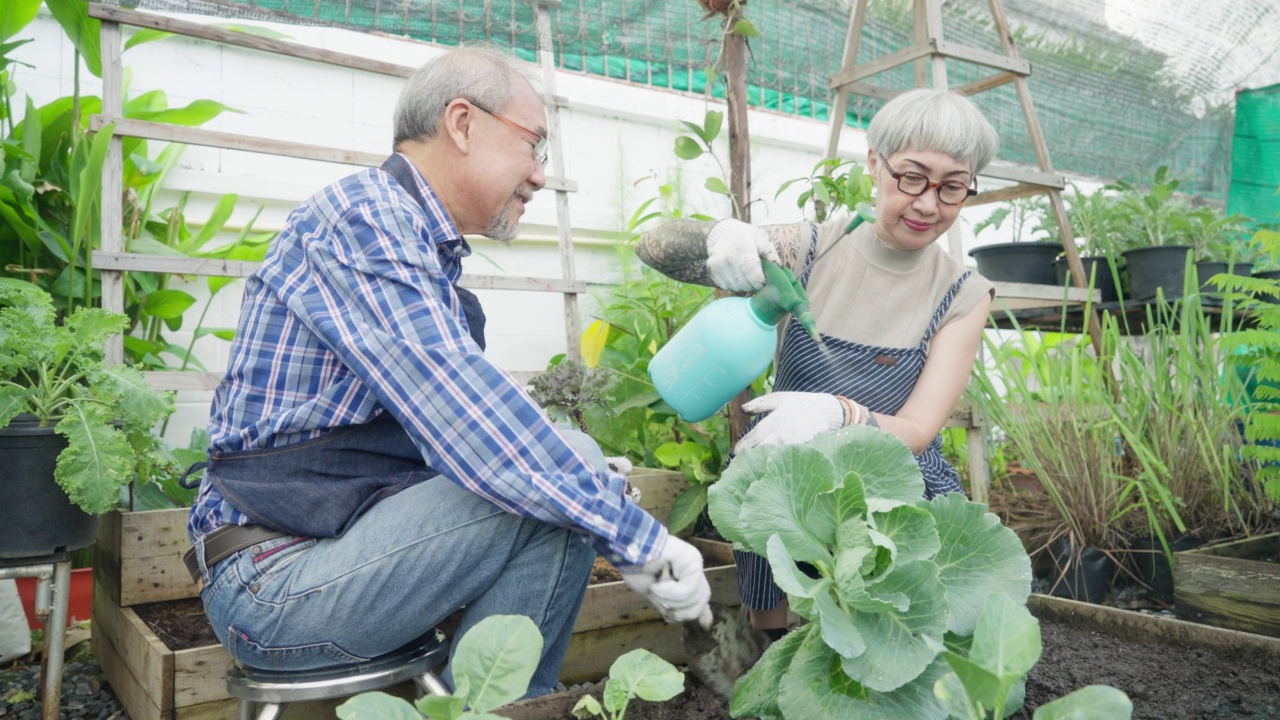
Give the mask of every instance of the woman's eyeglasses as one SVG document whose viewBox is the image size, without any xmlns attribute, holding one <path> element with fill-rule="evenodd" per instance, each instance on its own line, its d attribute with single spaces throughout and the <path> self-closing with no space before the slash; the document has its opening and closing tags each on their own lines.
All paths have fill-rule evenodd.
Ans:
<svg viewBox="0 0 1280 720">
<path fill-rule="evenodd" d="M 955 181 L 948 181 L 940 183 L 931 182 L 927 176 L 912 172 L 899 173 L 894 171 L 882 155 L 880 160 L 885 166 L 890 176 L 896 180 L 898 188 L 901 192 L 913 196 L 920 196 L 931 188 L 935 188 L 939 202 L 948 205 L 958 205 L 978 193 L 975 178 L 971 186 Z"/>
</svg>

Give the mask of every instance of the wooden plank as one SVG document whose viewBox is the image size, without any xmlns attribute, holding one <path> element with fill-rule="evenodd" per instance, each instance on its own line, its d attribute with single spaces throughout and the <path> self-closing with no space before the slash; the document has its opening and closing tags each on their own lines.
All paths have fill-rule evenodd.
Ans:
<svg viewBox="0 0 1280 720">
<path fill-rule="evenodd" d="M 933 45 L 925 43 L 913 45 L 894 52 L 870 62 L 843 69 L 832 78 L 829 84 L 830 89 L 838 89 L 860 80 L 866 79 L 886 70 L 891 69 L 929 55 L 934 52 Z"/>
<path fill-rule="evenodd" d="M 1251 550 L 1257 558 L 1274 558 L 1276 535 L 1266 538 L 1256 538 L 1229 544 L 1235 547 L 1221 546 L 1174 553 L 1175 614 L 1180 618 L 1197 622 L 1280 638 L 1280 564 L 1238 556 Z M 1214 550 L 1228 554 L 1217 555 Z"/>
<path fill-rule="evenodd" d="M 123 229 L 123 165 L 122 138 L 114 133 L 108 143 L 101 174 L 100 203 L 100 248 L 110 251 L 124 250 Z M 115 22 L 102 22 L 99 31 L 102 89 L 102 106 L 108 114 L 118 116 L 123 114 L 123 76 L 121 27 Z M 102 309 L 123 314 L 125 301 L 122 274 L 108 272 L 101 275 L 100 297 Z M 116 334 L 105 339 L 104 360 L 111 365 L 124 362 L 123 335 Z"/>
<path fill-rule="evenodd" d="M 707 568 L 717 568 L 725 566 L 733 566 L 735 562 L 731 543 L 701 538 L 690 538 L 689 542 L 701 551 L 706 562 Z"/>
<path fill-rule="evenodd" d="M 1269 534 L 1236 540 L 1230 542 L 1204 546 L 1184 552 L 1190 556 L 1213 556 L 1225 558 L 1236 558 L 1253 560 L 1268 556 L 1274 557 L 1280 553 L 1280 533 Z"/>
<path fill-rule="evenodd" d="M 660 619 L 658 612 L 646 598 L 632 590 L 623 581 L 590 585 L 574 626 L 573 633 L 578 634 L 616 626 L 641 623 Z M 741 604 L 737 592 L 737 568 L 731 565 L 706 568 L 705 573 L 712 592 L 712 600 L 729 608 Z"/>
<path fill-rule="evenodd" d="M 248 277 L 260 267 L 260 263 L 249 261 L 235 261 L 190 257 L 157 256 L 135 253 L 108 253 L 96 251 L 92 254 L 95 266 L 101 269 L 128 271 L 159 272 L 174 274 L 210 275 L 241 278 Z M 469 289 L 479 289 L 558 292 L 563 293 L 586 293 L 588 288 L 586 282 L 548 278 L 523 276 L 465 275 L 460 279 L 460 285 Z"/>
<path fill-rule="evenodd" d="M 193 583 L 180 557 L 189 546 L 186 530 L 187 508 L 143 511 L 128 511 L 114 510 L 106 515 L 100 527 L 95 548 L 95 579 L 100 581 L 115 605 L 126 608 L 137 604 L 194 597 L 198 594 L 199 584 Z"/>
<path fill-rule="evenodd" d="M 990 178 L 1039 186 L 1043 188 L 1062 189 L 1066 187 L 1066 181 L 1064 177 L 1051 171 L 1041 171 L 1033 168 L 1011 165 L 990 165 L 980 173 L 980 177 Z"/>
<path fill-rule="evenodd" d="M 93 610 L 93 631 L 96 638 L 100 634 L 120 658 L 120 665 L 126 668 L 147 699 L 162 715 L 171 713 L 173 708 L 173 654 L 150 630 L 131 609 L 118 607 L 95 587 Z M 136 708 L 127 707 L 132 717 Z M 138 706 L 137 713 L 144 713 L 144 708 Z"/>
<path fill-rule="evenodd" d="M 210 702 L 192 706 L 174 708 L 174 720 L 233 720 L 237 717 L 238 701 L 234 698 L 228 698 L 223 700 Z M 291 705 L 289 709 L 289 717 L 293 720 L 299 720 L 299 711 L 297 706 Z M 324 717 L 334 717 L 331 712 Z"/>
<path fill-rule="evenodd" d="M 1027 308 L 1060 306 L 1065 303 L 1085 303 L 1092 296 L 1092 302 L 1100 302 L 1100 291 L 1096 289 L 1091 291 L 1083 288 L 995 281 L 996 296 L 992 311 L 1015 310 Z"/>
<path fill-rule="evenodd" d="M 1190 622 L 1033 593 L 1027 605 L 1036 618 L 1056 620 L 1109 635 L 1138 642 L 1156 641 L 1222 651 L 1228 653 L 1260 659 L 1280 659 L 1280 639 Z"/>
<path fill-rule="evenodd" d="M 968 46 L 952 41 L 939 40 L 936 44 L 936 52 L 946 57 L 989 67 L 1004 72 L 1010 73 L 1019 78 L 1025 78 L 1031 74 L 1031 67 L 1029 62 L 1014 55 L 996 53 Z"/>
<path fill-rule="evenodd" d="M 965 95 L 972 95 L 996 88 L 1014 81 L 1018 76 L 1015 74 L 1007 72 L 1001 72 L 952 88 L 955 92 Z"/>
<path fill-rule="evenodd" d="M 111 123 L 115 123 L 115 135 L 187 144 L 366 167 L 380 167 L 388 155 L 258 137 L 199 128 L 136 120 L 107 115 L 93 115 L 90 119 L 90 127 L 94 132 Z M 545 188 L 567 192 L 577 192 L 577 182 L 563 178 L 548 176 L 545 181 Z"/>
<path fill-rule="evenodd" d="M 147 371 L 142 374 L 150 386 L 154 389 L 164 391 L 211 391 L 217 388 L 224 374 L 220 372 L 176 371 Z"/>
<path fill-rule="evenodd" d="M 103 677 L 110 686 L 112 691 L 132 720 L 172 720 L 172 713 L 162 713 L 152 700 L 143 692 L 143 685 L 132 674 L 130 666 L 111 643 L 103 636 L 97 625 L 97 618 L 95 617 L 92 645 L 95 659 L 101 669 Z"/>
<path fill-rule="evenodd" d="M 173 274 L 190 274 L 194 275 L 244 278 L 250 276 L 261 264 L 257 262 L 209 258 L 164 256 L 122 252 L 110 252 L 95 250 L 92 254 L 94 267 L 103 270 L 154 272 Z"/>
<path fill-rule="evenodd" d="M 218 644 L 193 648 L 174 652 L 174 705 L 176 709 L 205 704 L 230 698 L 226 685 L 226 675 L 232 660 L 224 645 Z"/>
<path fill-rule="evenodd" d="M 313 47 L 289 41 L 258 36 L 178 19 L 129 10 L 109 5 L 89 3 L 89 15 L 102 20 L 109 20 L 136 27 L 153 29 L 185 36 L 292 57 L 396 77 L 408 78 L 416 68 Z"/>
<path fill-rule="evenodd" d="M 998 202 L 1006 202 L 1010 200 L 1044 194 L 1047 190 L 1042 186 L 1026 183 L 1020 183 L 1013 186 L 992 190 L 982 191 L 977 195 L 970 198 L 965 202 L 965 207 L 971 207 Z"/>
<path fill-rule="evenodd" d="M 572 635 L 559 678 L 565 685 L 598 680 L 607 673 L 608 669 L 619 656 L 633 649 L 644 648 L 675 664 L 683 664 L 686 660 L 682 629 L 680 625 L 668 624 L 660 620 L 625 625 Z"/>
<path fill-rule="evenodd" d="M 652 468 L 636 468 L 628 476 L 628 481 L 641 492 L 640 506 L 661 523 L 666 526 L 675 500 L 690 486 L 681 472 Z"/>
</svg>

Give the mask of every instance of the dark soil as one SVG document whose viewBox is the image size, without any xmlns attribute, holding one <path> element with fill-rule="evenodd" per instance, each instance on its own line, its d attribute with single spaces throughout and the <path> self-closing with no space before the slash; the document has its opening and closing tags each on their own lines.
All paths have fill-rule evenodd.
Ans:
<svg viewBox="0 0 1280 720">
<path fill-rule="evenodd" d="M 1027 703 L 1013 718 L 1029 720 L 1037 707 L 1090 684 L 1110 685 L 1125 691 L 1134 704 L 1133 720 L 1280 720 L 1280 659 L 1258 660 L 1240 655 L 1159 643 L 1138 643 L 1088 631 L 1075 626 L 1041 620 L 1043 655 L 1027 680 Z M 627 710 L 627 720 L 728 720 L 727 703 L 690 676 L 686 676 L 686 692 L 665 703 L 634 702 Z M 602 688 L 596 687 L 592 691 L 599 700 Z"/>
<path fill-rule="evenodd" d="M 621 573 L 611 564 L 603 558 L 597 556 L 594 563 L 589 584 L 597 584 L 621 581 L 622 577 Z"/>
<path fill-rule="evenodd" d="M 201 599 L 188 599 L 145 604 L 133 606 L 135 613 L 170 650 L 183 650 L 192 648 L 219 644 L 209 623 Z"/>
<path fill-rule="evenodd" d="M 1041 620 L 1043 651 L 1041 660 L 1032 671 L 1027 682 L 1027 705 L 1017 718 L 1027 720 L 1034 708 L 1079 688 L 1093 684 L 1111 685 L 1127 692 L 1134 705 L 1133 720 L 1280 720 L 1280 659 L 1259 660 L 1240 653 L 1228 654 L 1161 643 L 1138 643 L 1084 630 L 1073 626 Z"/>
</svg>

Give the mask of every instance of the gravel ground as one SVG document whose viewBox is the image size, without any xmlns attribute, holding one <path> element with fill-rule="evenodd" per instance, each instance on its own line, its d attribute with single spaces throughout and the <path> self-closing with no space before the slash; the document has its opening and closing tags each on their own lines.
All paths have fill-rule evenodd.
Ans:
<svg viewBox="0 0 1280 720">
<path fill-rule="evenodd" d="M 64 667 L 60 717 L 69 720 L 128 720 L 119 702 L 102 680 L 99 666 L 92 662 L 69 662 Z M 41 718 L 42 704 L 37 698 L 40 683 L 39 676 L 40 669 L 38 660 L 26 663 L 18 662 L 0 669 L 0 718 L 7 720 L 37 720 Z"/>
</svg>

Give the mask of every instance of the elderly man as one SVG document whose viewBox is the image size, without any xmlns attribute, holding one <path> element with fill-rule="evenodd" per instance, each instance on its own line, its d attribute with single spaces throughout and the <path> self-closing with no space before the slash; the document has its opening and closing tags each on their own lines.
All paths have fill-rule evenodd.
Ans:
<svg viewBox="0 0 1280 720">
<path fill-rule="evenodd" d="M 207 467 L 191 514 L 189 566 L 204 583 L 202 597 L 213 628 L 236 662 L 251 667 L 303 670 L 359 662 L 396 649 L 462 608 L 460 635 L 489 614 L 521 614 L 531 617 L 544 635 L 544 651 L 528 695 L 548 693 L 554 686 L 597 550 L 620 568 L 631 587 L 647 596 L 669 621 L 687 621 L 703 613 L 710 595 L 699 554 L 623 496 L 624 477 L 610 471 L 592 440 L 557 429 L 516 382 L 484 357 L 484 314 L 474 295 L 458 286 L 469 233 L 511 242 L 528 201 L 545 184 L 546 120 L 540 96 L 513 60 L 494 49 L 462 47 L 427 63 L 410 78 L 394 111 L 395 152 L 381 167 L 354 174 L 320 191 L 292 213 L 258 271 L 249 279 L 228 369 L 212 403 Z"/>
</svg>

